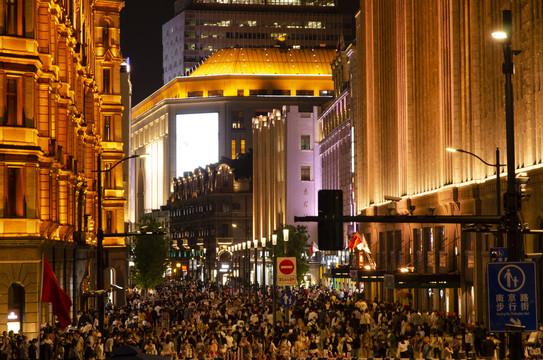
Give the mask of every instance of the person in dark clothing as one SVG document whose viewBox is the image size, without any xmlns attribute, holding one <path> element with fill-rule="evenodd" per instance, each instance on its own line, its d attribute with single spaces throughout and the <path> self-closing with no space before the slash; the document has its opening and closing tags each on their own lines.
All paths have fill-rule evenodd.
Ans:
<svg viewBox="0 0 543 360">
<path fill-rule="evenodd" d="M 487 334 L 481 345 L 481 352 L 480 356 L 484 358 L 485 359 L 492 359 L 494 356 L 494 352 L 496 348 L 496 345 L 490 334 Z"/>
<path fill-rule="evenodd" d="M 481 356 L 481 345 L 484 338 L 484 330 L 482 326 L 481 322 L 476 322 L 474 329 L 473 327 L 474 344 L 475 352 L 477 357 Z"/>
<path fill-rule="evenodd" d="M 29 345 L 28 352 L 29 360 L 36 360 L 37 358 L 37 339 L 34 338 L 31 342 L 30 347 Z"/>
</svg>

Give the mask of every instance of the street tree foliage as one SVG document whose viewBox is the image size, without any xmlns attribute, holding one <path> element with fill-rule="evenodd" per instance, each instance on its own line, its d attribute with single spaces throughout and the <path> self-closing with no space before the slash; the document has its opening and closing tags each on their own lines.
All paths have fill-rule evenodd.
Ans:
<svg viewBox="0 0 543 360">
<path fill-rule="evenodd" d="M 134 283 L 144 289 L 148 289 L 153 288 L 162 282 L 164 274 L 167 268 L 168 253 L 169 247 L 169 240 L 165 235 L 161 223 L 151 216 L 147 215 L 141 219 L 138 225 L 141 234 L 135 236 L 135 242 L 133 250 L 134 260 L 134 270 L 132 276 Z"/>
<path fill-rule="evenodd" d="M 308 261 L 308 251 L 307 247 L 309 236 L 307 226 L 296 225 L 296 226 L 287 224 L 273 232 L 277 235 L 277 243 L 276 247 L 277 257 L 296 257 L 297 280 L 298 284 L 302 284 L 304 274 L 308 272 L 309 268 Z M 287 244 L 287 253 L 284 252 L 284 246 L 283 229 L 288 227 L 289 231 L 289 238 Z M 271 241 L 268 241 L 266 247 L 271 255 L 273 252 L 273 247 Z"/>
</svg>

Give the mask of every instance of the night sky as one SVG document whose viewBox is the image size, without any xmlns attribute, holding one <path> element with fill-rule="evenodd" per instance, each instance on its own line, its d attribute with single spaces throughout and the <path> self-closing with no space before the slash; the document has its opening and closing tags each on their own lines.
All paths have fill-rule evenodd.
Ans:
<svg viewBox="0 0 543 360">
<path fill-rule="evenodd" d="M 131 70 L 130 75 L 133 89 L 132 106 L 136 105 L 163 85 L 162 74 L 162 24 L 174 17 L 174 0 L 156 0 L 152 1 L 146 0 L 127 0 L 124 7 L 121 11 L 121 46 L 123 57 L 130 58 Z"/>
</svg>

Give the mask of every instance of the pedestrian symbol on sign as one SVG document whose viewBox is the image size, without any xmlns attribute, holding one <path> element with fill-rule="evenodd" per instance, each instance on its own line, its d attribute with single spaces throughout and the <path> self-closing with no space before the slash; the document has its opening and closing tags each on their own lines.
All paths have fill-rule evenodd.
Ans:
<svg viewBox="0 0 543 360">
<path fill-rule="evenodd" d="M 508 292 L 516 292 L 524 286 L 525 282 L 525 275 L 523 271 L 519 266 L 515 265 L 507 265 L 500 270 L 498 274 L 498 283 L 500 287 L 504 290 Z"/>
</svg>

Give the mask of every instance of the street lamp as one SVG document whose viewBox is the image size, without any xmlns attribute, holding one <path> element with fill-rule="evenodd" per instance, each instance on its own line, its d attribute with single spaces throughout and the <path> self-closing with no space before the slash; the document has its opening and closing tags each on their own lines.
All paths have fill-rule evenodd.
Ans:
<svg viewBox="0 0 543 360">
<path fill-rule="evenodd" d="M 516 185 L 515 166 L 514 121 L 512 76 L 514 70 L 513 61 L 513 55 L 519 53 L 511 49 L 512 25 L 512 15 L 511 10 L 504 10 L 503 13 L 502 31 L 492 33 L 493 38 L 500 42 L 502 45 L 504 60 L 502 67 L 502 71 L 505 76 L 505 106 L 506 128 L 507 166 L 507 188 L 506 192 L 505 221 L 507 236 L 508 261 L 524 261 L 524 246 L 521 232 L 522 228 L 519 217 L 520 205 L 519 201 L 519 196 Z M 522 352 L 522 339 L 521 332 L 513 332 L 509 334 L 510 344 L 510 352 L 512 360 L 520 360 Z"/>
<path fill-rule="evenodd" d="M 266 260 L 265 252 L 266 242 L 266 237 L 262 237 L 261 239 L 262 251 L 262 285 L 264 290 L 262 291 L 265 291 L 266 285 L 266 272 L 265 268 Z"/>
<path fill-rule="evenodd" d="M 142 158 L 148 156 L 147 154 L 137 155 L 132 155 L 124 158 L 118 161 L 108 169 L 102 171 L 102 160 L 101 153 L 98 153 L 97 160 L 97 179 L 97 215 L 98 219 L 97 224 L 97 245 L 96 249 L 97 273 L 97 291 L 104 290 L 104 286 L 103 245 L 104 234 L 103 227 L 102 196 L 102 172 L 110 172 L 119 164 L 130 159 L 137 158 Z M 99 328 L 100 332 L 103 332 L 104 318 L 105 313 L 104 300 L 105 292 L 103 293 L 99 293 L 97 300 Z"/>
<path fill-rule="evenodd" d="M 289 229 L 286 227 L 284 227 L 283 230 L 284 254 L 285 258 L 287 255 L 288 246 L 289 236 Z M 285 307 L 285 321 L 286 323 L 290 323 L 289 318 L 289 307 Z M 287 292 L 289 289 L 289 288 L 287 285 L 286 288 Z"/>
<path fill-rule="evenodd" d="M 500 202 L 501 195 L 500 172 L 501 172 L 500 168 L 505 165 L 499 163 L 500 155 L 499 148 L 496 148 L 496 163 L 492 164 L 487 162 L 477 155 L 468 151 L 461 149 L 447 147 L 446 150 L 450 152 L 455 152 L 464 153 L 472 156 L 476 158 L 486 165 L 492 167 L 496 167 L 496 205 L 497 215 L 501 215 L 501 200 Z"/>
<path fill-rule="evenodd" d="M 250 301 L 251 293 L 251 253 L 250 248 L 251 250 L 251 245 L 252 241 L 251 240 L 247 240 L 246 242 L 247 254 L 247 269 L 248 289 L 248 298 Z"/>
<path fill-rule="evenodd" d="M 273 290 L 272 300 L 273 322 L 273 326 L 277 325 L 276 324 L 276 319 L 277 297 L 277 276 L 276 272 L 277 260 L 276 250 L 277 240 L 277 233 L 276 235 L 275 233 L 271 235 L 272 242 L 273 256 L 272 270 L 273 280 L 273 287 L 272 292 Z"/>
<path fill-rule="evenodd" d="M 254 279 L 255 299 L 255 303 L 256 305 L 258 294 L 258 280 L 257 282 L 258 276 L 257 266 L 258 260 L 258 241 L 257 239 L 253 239 L 253 243 L 255 251 L 255 262 L 254 267 L 255 265 Z"/>
<path fill-rule="evenodd" d="M 245 295 L 246 291 L 246 244 L 244 240 L 240 245 L 242 250 L 241 263 L 240 272 L 241 270 L 240 278 L 243 288 L 243 292 Z"/>
</svg>

